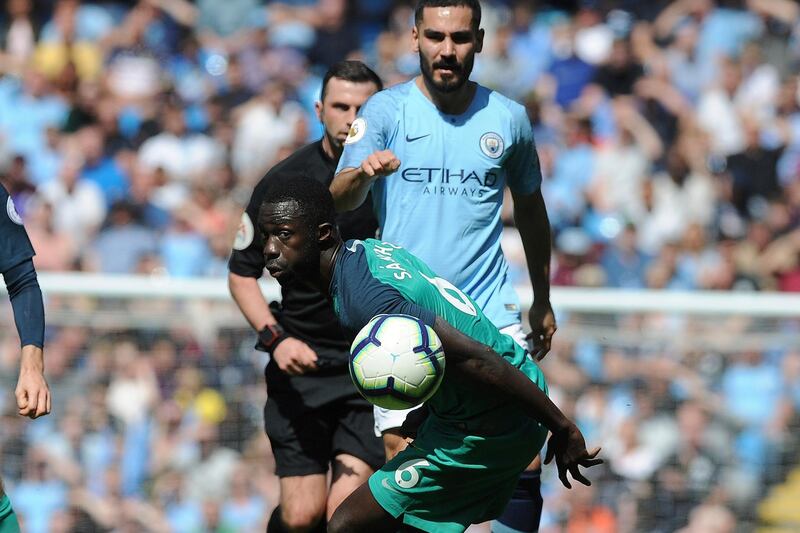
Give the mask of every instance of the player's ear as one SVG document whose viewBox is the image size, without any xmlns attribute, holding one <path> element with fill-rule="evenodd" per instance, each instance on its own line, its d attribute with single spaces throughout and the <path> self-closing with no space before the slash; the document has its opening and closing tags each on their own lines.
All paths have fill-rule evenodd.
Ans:
<svg viewBox="0 0 800 533">
<path fill-rule="evenodd" d="M 482 50 L 484 40 L 485 32 L 483 29 L 479 29 L 477 33 L 476 45 L 476 49 L 475 52 L 479 54 Z"/>
<path fill-rule="evenodd" d="M 335 224 L 326 222 L 318 226 L 318 241 L 322 250 L 335 245 L 338 241 L 338 230 Z"/>
<path fill-rule="evenodd" d="M 419 32 L 418 28 L 415 23 L 412 27 L 412 50 L 415 54 L 419 52 Z"/>
<path fill-rule="evenodd" d="M 317 117 L 320 122 L 322 122 L 322 102 L 318 100 L 316 100 L 314 106 L 315 112 Z"/>
</svg>

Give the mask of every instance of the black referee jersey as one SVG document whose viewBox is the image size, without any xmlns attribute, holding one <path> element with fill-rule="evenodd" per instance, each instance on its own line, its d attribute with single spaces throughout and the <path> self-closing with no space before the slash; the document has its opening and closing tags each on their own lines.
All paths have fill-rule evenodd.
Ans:
<svg viewBox="0 0 800 533">
<path fill-rule="evenodd" d="M 229 272 L 246 277 L 260 278 L 264 271 L 263 238 L 257 225 L 257 217 L 267 185 L 272 179 L 301 173 L 330 186 L 338 162 L 325 155 L 321 140 L 300 148 L 289 157 L 275 165 L 256 185 L 242 219 L 229 263 Z M 346 365 L 351 339 L 345 336 L 327 298 L 317 291 L 299 282 L 282 287 L 281 309 L 276 317 L 286 333 L 309 344 L 318 356 L 317 366 L 322 369 Z M 378 225 L 372 210 L 372 201 L 369 195 L 363 205 L 358 209 L 337 215 L 337 223 L 343 239 L 362 239 L 375 237 Z"/>
</svg>

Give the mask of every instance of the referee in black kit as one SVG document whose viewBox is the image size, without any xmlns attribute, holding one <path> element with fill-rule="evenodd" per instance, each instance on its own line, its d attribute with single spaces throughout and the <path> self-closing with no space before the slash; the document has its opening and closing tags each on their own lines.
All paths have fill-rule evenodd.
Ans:
<svg viewBox="0 0 800 533">
<path fill-rule="evenodd" d="M 280 480 L 280 502 L 269 522 L 267 533 L 325 531 L 327 520 L 339 504 L 385 462 L 382 441 L 374 435 L 373 407 L 358 394 L 351 382 L 347 366 L 351 339 L 344 336 L 328 300 L 317 291 L 299 283 L 282 288 L 282 303 L 267 305 L 257 282 L 264 272 L 263 243 L 256 221 L 265 191 L 271 181 L 302 174 L 330 184 L 351 125 L 359 109 L 371 95 L 383 88 L 380 78 L 360 61 L 342 61 L 332 66 L 324 78 L 320 101 L 316 105 L 317 114 L 324 127 L 324 138 L 300 149 L 273 167 L 256 186 L 242 220 L 229 264 L 229 286 L 232 296 L 252 327 L 258 331 L 258 347 L 270 353 L 271 358 L 265 370 L 268 398 L 264 411 L 266 432 L 272 447 Z M 337 221 L 343 239 L 375 237 L 377 225 L 369 198 L 359 209 L 339 215 Z M 329 466 L 333 475 L 330 488 L 326 479 Z"/>
</svg>

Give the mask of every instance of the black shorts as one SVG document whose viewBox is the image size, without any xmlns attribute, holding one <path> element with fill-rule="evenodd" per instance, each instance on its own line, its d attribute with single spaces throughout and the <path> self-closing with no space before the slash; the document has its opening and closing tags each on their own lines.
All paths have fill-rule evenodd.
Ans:
<svg viewBox="0 0 800 533">
<path fill-rule="evenodd" d="M 357 393 L 346 368 L 326 371 L 304 376 L 288 376 L 272 362 L 265 369 L 268 397 L 264 410 L 265 430 L 271 444 L 276 463 L 276 474 L 280 477 L 299 476 L 326 473 L 332 460 L 339 454 L 348 454 L 363 460 L 374 469 L 379 468 L 386 462 L 382 440 L 374 435 L 373 406 Z"/>
</svg>

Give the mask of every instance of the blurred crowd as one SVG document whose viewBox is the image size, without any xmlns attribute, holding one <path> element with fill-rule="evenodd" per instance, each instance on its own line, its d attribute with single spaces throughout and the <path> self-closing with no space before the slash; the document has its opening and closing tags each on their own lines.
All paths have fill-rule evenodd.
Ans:
<svg viewBox="0 0 800 533">
<path fill-rule="evenodd" d="M 800 354 L 791 336 L 797 335 L 798 323 L 778 320 L 757 320 L 738 317 L 679 317 L 660 314 L 617 316 L 576 314 L 562 317 L 552 352 L 543 363 L 552 399 L 576 421 L 589 442 L 603 446 L 604 470 L 593 477 L 593 486 L 567 492 L 560 488 L 554 472 L 546 472 L 552 479 L 546 485 L 545 521 L 550 524 L 566 524 L 568 533 L 631 531 L 698 533 L 703 532 L 728 533 L 754 531 L 759 523 L 758 503 L 797 466 L 800 455 Z"/>
<path fill-rule="evenodd" d="M 414 3 L 408 0 L 130 0 L 126 1 L 6 0 L 0 19 L 0 179 L 11 192 L 34 245 L 37 270 L 223 277 L 240 214 L 255 183 L 272 164 L 323 133 L 313 109 L 326 67 L 343 58 L 362 58 L 390 86 L 418 73 L 418 60 L 409 43 Z M 538 1 L 484 0 L 485 49 L 477 58 L 473 78 L 525 104 L 532 123 L 544 177 L 543 189 L 554 232 L 553 282 L 557 285 L 720 290 L 800 291 L 800 6 L 791 0 L 610 0 Z M 48 375 L 57 404 L 53 415 L 32 424 L 17 418 L 6 404 L 0 428 L 1 470 L 26 531 L 261 531 L 276 496 L 261 419 L 263 361 L 254 355 L 244 329 L 200 341 L 189 331 L 105 335 L 82 327 L 50 327 L 46 353 Z M 581 317 L 562 317 L 554 348 L 545 365 L 553 394 L 591 439 L 604 443 L 608 469 L 596 486 L 571 493 L 548 489 L 544 526 L 577 531 L 660 530 L 711 531 L 708 520 L 730 531 L 748 517 L 765 486 L 780 480 L 787 457 L 795 451 L 800 397 L 800 355 L 780 348 L 672 350 L 673 343 L 643 349 L 641 331 L 663 331 L 677 338 L 699 331 L 694 323 L 609 323 L 605 331 L 639 331 L 636 343 L 571 337 L 568 331 L 587 331 Z M 528 284 L 524 257 L 510 212 L 503 244 L 516 282 Z M 13 334 L 0 330 L 0 376 L 9 391 L 16 362 Z M 726 323 L 730 337 L 755 335 L 763 323 Z"/>
<path fill-rule="evenodd" d="M 254 356 L 251 337 L 246 330 L 223 330 L 205 347 L 189 331 L 178 329 L 95 329 L 84 327 L 50 327 L 47 342 L 47 377 L 56 404 L 52 415 L 33 422 L 19 417 L 11 401 L 0 406 L 0 470 L 24 531 L 32 533 L 142 532 L 227 533 L 264 532 L 271 509 L 278 503 L 278 488 L 268 443 L 262 431 L 262 407 L 266 395 L 261 377 L 265 360 Z M 0 346 L 0 387 L 13 391 L 16 362 L 16 341 L 5 328 Z"/>
<path fill-rule="evenodd" d="M 800 51 L 800 7 L 785 0 L 720 1 L 682 0 L 671 2 L 582 2 L 574 16 L 531 9 L 529 3 L 517 4 L 486 36 L 493 36 L 477 67 L 477 78 L 525 103 L 533 125 L 544 176 L 543 190 L 554 229 L 556 256 L 553 272 L 554 284 L 630 288 L 797 291 L 800 287 L 800 179 L 800 95 L 796 76 Z M 521 253 L 510 231 L 508 249 L 514 258 L 514 276 L 526 281 Z"/>
</svg>

